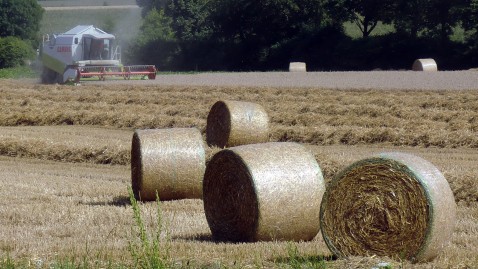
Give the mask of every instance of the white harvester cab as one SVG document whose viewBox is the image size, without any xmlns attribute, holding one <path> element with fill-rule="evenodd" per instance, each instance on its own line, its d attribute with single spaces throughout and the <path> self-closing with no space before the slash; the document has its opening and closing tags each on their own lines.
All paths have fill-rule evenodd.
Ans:
<svg viewBox="0 0 478 269">
<path fill-rule="evenodd" d="M 104 80 L 106 76 L 118 76 L 127 79 L 135 75 L 146 76 L 151 79 L 155 79 L 156 71 L 155 67 L 150 65 L 132 66 L 122 66 L 121 61 L 121 54 L 119 46 L 115 46 L 115 36 L 91 25 L 79 25 L 64 33 L 56 35 L 45 35 L 40 49 L 40 58 L 43 64 L 42 83 L 64 83 L 68 81 L 73 81 L 77 82 L 83 78 L 89 78 L 97 76 L 100 80 Z"/>
</svg>

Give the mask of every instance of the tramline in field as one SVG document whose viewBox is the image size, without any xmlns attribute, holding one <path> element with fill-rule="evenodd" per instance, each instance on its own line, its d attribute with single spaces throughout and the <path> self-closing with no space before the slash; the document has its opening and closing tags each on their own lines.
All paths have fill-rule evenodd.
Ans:
<svg viewBox="0 0 478 269">
<path fill-rule="evenodd" d="M 102 81 L 107 77 L 117 77 L 128 79 L 135 76 L 139 76 L 143 78 L 155 79 L 156 75 L 156 67 L 153 65 L 143 65 L 123 66 L 121 62 L 121 54 L 120 47 L 115 44 L 115 36 L 91 25 L 79 25 L 62 34 L 56 35 L 45 35 L 40 49 L 40 57 L 43 67 L 41 78 L 42 83 L 64 83 L 69 81 L 78 82 L 83 79 L 88 78 L 97 78 Z"/>
</svg>

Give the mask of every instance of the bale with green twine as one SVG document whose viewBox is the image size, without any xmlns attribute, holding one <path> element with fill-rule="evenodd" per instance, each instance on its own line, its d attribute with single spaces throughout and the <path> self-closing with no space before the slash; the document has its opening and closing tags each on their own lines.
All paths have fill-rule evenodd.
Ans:
<svg viewBox="0 0 478 269">
<path fill-rule="evenodd" d="M 414 261 L 427 261 L 432 259 L 448 244 L 454 228 L 456 208 L 453 194 L 447 181 L 435 166 L 422 158 L 413 155 L 402 153 L 383 153 L 379 155 L 359 161 L 346 168 L 333 179 L 325 192 L 320 211 L 320 221 L 322 234 L 325 241 L 332 253 L 339 257 L 376 255 L 381 256 L 386 256 Z"/>
<path fill-rule="evenodd" d="M 158 193 L 160 200 L 187 199 L 202 198 L 202 181 L 205 169 L 205 151 L 202 136 L 199 130 L 195 128 L 176 128 L 174 129 L 162 129 L 136 130 L 132 138 L 131 161 L 132 189 L 136 199 L 144 201 L 152 201 L 156 200 L 156 191 Z"/>
<path fill-rule="evenodd" d="M 231 147 L 241 145 L 267 142 L 269 138 L 269 119 L 267 113 L 262 106 L 254 103 L 237 101 L 217 101 L 212 107 L 207 117 L 206 138 L 208 145 L 222 148 L 227 147 Z"/>
<path fill-rule="evenodd" d="M 245 145 L 223 150 L 215 154 L 207 166 L 203 183 L 204 207 L 207 220 L 214 239 L 220 241 L 245 242 L 280 240 L 307 241 L 313 239 L 319 231 L 319 207 L 325 188 L 325 184 L 321 170 L 314 157 L 304 146 L 296 143 L 284 143 L 272 142 L 263 144 Z"/>
</svg>

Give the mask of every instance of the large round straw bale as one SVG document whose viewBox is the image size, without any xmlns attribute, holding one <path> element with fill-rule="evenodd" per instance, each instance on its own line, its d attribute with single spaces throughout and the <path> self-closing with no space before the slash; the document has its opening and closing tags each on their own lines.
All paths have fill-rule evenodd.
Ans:
<svg viewBox="0 0 478 269">
<path fill-rule="evenodd" d="M 295 143 L 284 143 L 272 142 L 263 144 L 245 145 L 223 150 L 215 154 L 207 166 L 203 183 L 205 214 L 214 239 L 221 241 L 244 242 L 279 240 L 312 240 L 319 231 L 319 207 L 325 188 L 322 172 L 313 155 L 302 145 Z"/>
<path fill-rule="evenodd" d="M 434 59 L 428 58 L 426 59 L 418 59 L 413 63 L 412 70 L 415 71 L 428 71 L 432 72 L 434 71 L 438 71 L 437 65 Z"/>
<path fill-rule="evenodd" d="M 195 198 L 202 198 L 202 181 L 205 169 L 205 151 L 202 136 L 199 130 L 195 128 L 177 128 L 173 129 L 162 129 L 136 130 L 133 136 L 131 154 L 131 164 L 132 186 L 135 197 L 139 200 L 148 201 L 155 200 L 157 191 L 161 200 L 165 200 Z"/>
<path fill-rule="evenodd" d="M 324 195 L 321 206 L 321 229 L 323 237 L 330 250 L 339 257 L 372 255 L 387 256 L 415 261 L 424 261 L 433 259 L 449 241 L 454 228 L 456 209 L 453 194 L 446 179 L 434 165 L 417 156 L 401 153 L 384 153 L 377 156 L 361 160 L 346 168 L 331 181 Z"/>
<path fill-rule="evenodd" d="M 269 137 L 269 119 L 267 114 L 263 107 L 255 103 L 236 101 L 218 101 L 212 106 L 207 119 L 206 137 L 207 143 L 211 146 L 216 146 L 221 148 L 249 144 L 267 142 Z"/>
<path fill-rule="evenodd" d="M 306 72 L 306 63 L 304 62 L 290 62 L 289 67 L 289 72 Z"/>
</svg>

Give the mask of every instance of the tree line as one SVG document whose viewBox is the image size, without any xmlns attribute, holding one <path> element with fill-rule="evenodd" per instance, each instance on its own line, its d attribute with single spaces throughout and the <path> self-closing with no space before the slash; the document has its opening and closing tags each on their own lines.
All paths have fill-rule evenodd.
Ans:
<svg viewBox="0 0 478 269">
<path fill-rule="evenodd" d="M 34 50 L 38 45 L 38 32 L 40 28 L 40 23 L 43 14 L 43 10 L 36 0 L 0 0 L 0 68 L 5 68 L 18 66 L 24 64 L 24 60 L 29 59 L 34 56 Z"/>
<path fill-rule="evenodd" d="M 162 70 L 225 70 L 230 71 L 275 70 L 286 69 L 290 61 L 302 61 L 307 63 L 308 69 L 321 70 L 409 69 L 414 59 L 428 57 L 435 58 L 441 69 L 463 69 L 478 65 L 478 0 L 267 0 L 136 0 L 142 11 L 144 21 L 137 39 L 132 45 L 128 55 L 130 61 L 154 63 Z M 360 29 L 362 37 L 354 39 L 346 35 L 344 29 L 344 22 L 352 22 Z M 372 35 L 380 24 L 392 25 L 395 30 L 382 36 Z M 452 38 L 457 32 L 461 33 L 459 38 Z"/>
</svg>

